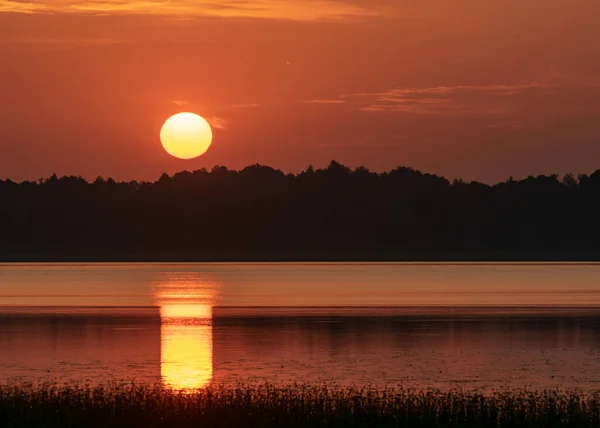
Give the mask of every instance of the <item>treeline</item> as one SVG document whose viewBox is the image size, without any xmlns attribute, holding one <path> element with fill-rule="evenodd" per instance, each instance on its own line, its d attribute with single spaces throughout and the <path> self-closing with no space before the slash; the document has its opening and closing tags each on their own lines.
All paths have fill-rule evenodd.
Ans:
<svg viewBox="0 0 600 428">
<path fill-rule="evenodd" d="M 275 260 L 514 259 L 600 259 L 600 169 L 591 175 L 539 176 L 518 180 L 510 179 L 492 186 L 476 182 L 450 181 L 442 177 L 403 167 L 378 174 L 362 167 L 353 170 L 333 160 L 326 169 L 310 168 L 298 174 L 287 174 L 267 166 L 253 165 L 237 171 L 218 165 L 211 170 L 184 171 L 171 176 L 163 174 L 157 182 L 117 182 L 100 178 L 91 183 L 80 177 L 52 177 L 34 182 L 0 181 L 0 258 L 4 260 Z"/>
</svg>

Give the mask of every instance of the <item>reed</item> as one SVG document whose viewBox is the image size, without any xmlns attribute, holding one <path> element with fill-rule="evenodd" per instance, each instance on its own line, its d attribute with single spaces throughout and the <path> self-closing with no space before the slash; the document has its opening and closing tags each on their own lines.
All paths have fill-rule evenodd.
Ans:
<svg viewBox="0 0 600 428">
<path fill-rule="evenodd" d="M 583 395 L 575 392 L 537 391 L 484 393 L 459 391 L 413 391 L 401 389 L 341 388 L 322 386 L 294 385 L 287 387 L 269 385 L 226 387 L 212 386 L 188 393 L 164 388 L 128 384 L 95 387 L 89 386 L 0 386 L 0 428 L 31 427 L 174 427 L 225 427 L 229 428 L 258 427 L 409 427 L 413 428 L 428 427 L 600 427 L 600 397 L 597 393 Z"/>
</svg>

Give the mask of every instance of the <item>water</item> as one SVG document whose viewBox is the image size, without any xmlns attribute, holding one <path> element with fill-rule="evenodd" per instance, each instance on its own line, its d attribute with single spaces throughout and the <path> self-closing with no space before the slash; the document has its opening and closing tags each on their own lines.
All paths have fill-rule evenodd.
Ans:
<svg viewBox="0 0 600 428">
<path fill-rule="evenodd" d="M 0 264 L 0 383 L 62 382 L 94 384 L 126 380 L 184 388 L 266 381 L 284 384 L 298 382 L 387 386 L 485 389 L 559 388 L 598 389 L 600 384 L 600 264 L 327 264 L 223 264 Z"/>
</svg>

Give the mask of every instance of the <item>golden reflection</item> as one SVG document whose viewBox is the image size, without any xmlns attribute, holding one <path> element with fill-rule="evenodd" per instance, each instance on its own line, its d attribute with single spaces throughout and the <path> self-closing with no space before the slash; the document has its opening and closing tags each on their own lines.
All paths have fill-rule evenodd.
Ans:
<svg viewBox="0 0 600 428">
<path fill-rule="evenodd" d="M 174 388 L 187 390 L 201 388 L 210 383 L 213 373 L 212 309 L 216 296 L 217 286 L 196 273 L 169 273 L 162 276 L 158 282 L 154 294 L 155 302 L 160 306 L 161 326 L 161 376 L 164 385 Z"/>
</svg>

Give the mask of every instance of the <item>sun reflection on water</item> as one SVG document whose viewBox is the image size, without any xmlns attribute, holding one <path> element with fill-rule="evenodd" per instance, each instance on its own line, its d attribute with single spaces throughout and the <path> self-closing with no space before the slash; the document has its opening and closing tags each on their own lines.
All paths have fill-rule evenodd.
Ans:
<svg viewBox="0 0 600 428">
<path fill-rule="evenodd" d="M 163 384 L 173 388 L 187 390 L 201 388 L 209 384 L 213 375 L 212 307 L 215 301 L 218 290 L 218 285 L 195 273 L 170 273 L 162 276 L 155 287 L 154 298 L 156 303 L 160 306 L 161 328 L 161 375 Z"/>
</svg>

